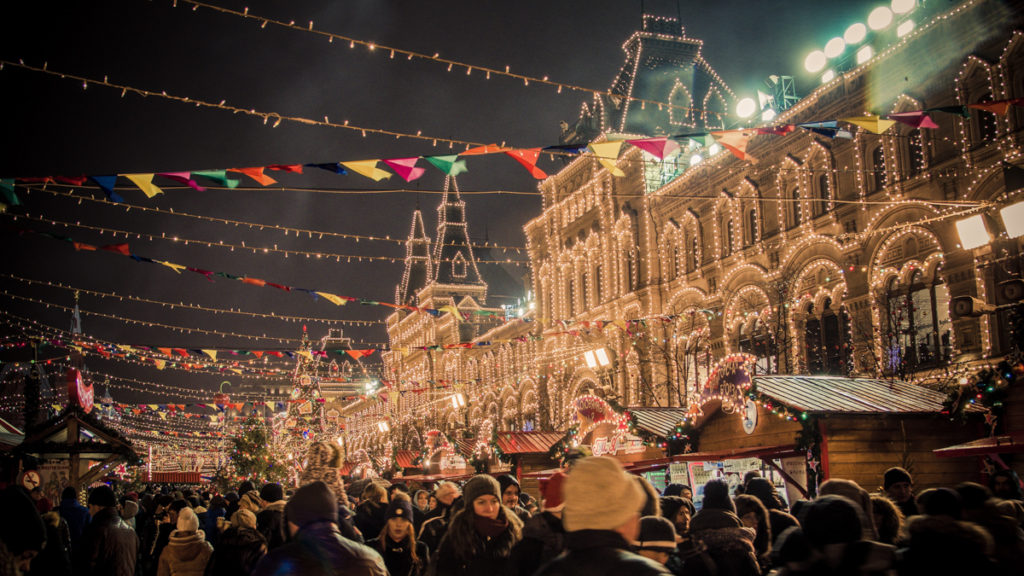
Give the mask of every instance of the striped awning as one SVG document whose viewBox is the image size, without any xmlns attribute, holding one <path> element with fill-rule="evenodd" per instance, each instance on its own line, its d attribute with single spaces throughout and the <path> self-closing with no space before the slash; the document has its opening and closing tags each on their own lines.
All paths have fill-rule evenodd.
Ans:
<svg viewBox="0 0 1024 576">
<path fill-rule="evenodd" d="M 497 447 L 505 454 L 544 454 L 549 452 L 552 447 L 563 438 L 564 433 L 558 432 L 534 431 L 525 432 L 515 431 L 497 432 Z"/>
<path fill-rule="evenodd" d="M 942 412 L 946 394 L 904 381 L 829 376 L 768 375 L 753 377 L 753 385 L 759 393 L 791 408 L 812 413 L 874 414 L 930 414 Z"/>
<path fill-rule="evenodd" d="M 636 419 L 637 428 L 663 438 L 669 436 L 674 430 L 676 426 L 687 415 L 687 410 L 679 407 L 636 407 L 627 409 Z"/>
<path fill-rule="evenodd" d="M 403 469 L 408 468 L 418 468 L 420 465 L 414 464 L 414 460 L 418 457 L 417 453 L 411 450 L 396 450 L 396 462 L 399 467 Z"/>
</svg>

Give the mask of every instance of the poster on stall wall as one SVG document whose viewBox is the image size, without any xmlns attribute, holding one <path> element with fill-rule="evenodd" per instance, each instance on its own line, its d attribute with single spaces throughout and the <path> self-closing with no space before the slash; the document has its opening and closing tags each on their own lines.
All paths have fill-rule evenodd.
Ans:
<svg viewBox="0 0 1024 576">
<path fill-rule="evenodd" d="M 781 465 L 783 470 L 800 485 L 807 488 L 806 459 L 802 456 L 794 456 L 796 457 L 785 458 L 781 460 Z M 797 500 L 805 498 L 795 487 L 786 481 L 786 487 L 785 494 L 788 506 Z"/>
<path fill-rule="evenodd" d="M 688 465 L 690 484 L 694 494 L 693 502 L 696 508 L 700 509 L 703 499 L 703 492 L 704 484 L 713 479 L 720 478 L 725 474 L 722 472 L 723 462 L 689 462 Z"/>
<path fill-rule="evenodd" d="M 55 507 L 60 503 L 60 499 L 61 493 L 65 487 L 69 485 L 69 462 L 65 460 L 59 461 L 46 462 L 39 465 L 38 470 L 41 480 L 41 485 L 45 497 L 48 498 Z"/>
</svg>

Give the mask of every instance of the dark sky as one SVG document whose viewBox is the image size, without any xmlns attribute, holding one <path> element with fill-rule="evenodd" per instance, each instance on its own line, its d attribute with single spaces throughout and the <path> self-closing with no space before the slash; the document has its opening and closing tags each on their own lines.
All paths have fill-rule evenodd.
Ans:
<svg viewBox="0 0 1024 576">
<path fill-rule="evenodd" d="M 532 147 L 557 143 L 559 120 L 573 121 L 589 95 L 474 73 L 416 59 L 411 61 L 302 32 L 269 25 L 168 0 L 115 0 L 77 3 L 37 1 L 3 4 L 0 55 L 2 59 L 151 90 L 304 118 L 346 120 L 355 125 L 462 140 Z M 795 74 L 801 94 L 814 86 L 802 69 L 804 56 L 884 2 L 842 1 L 745 1 L 687 2 L 623 0 L 553 0 L 418 2 L 381 1 L 246 2 L 215 0 L 215 4 L 275 19 L 313 25 L 317 29 L 456 60 L 600 90 L 607 89 L 623 62 L 622 44 L 641 22 L 641 10 L 669 17 L 681 12 L 687 35 L 704 40 L 704 57 L 738 96 L 751 95 L 769 74 Z M 2 177 L 177 171 L 447 154 L 447 149 L 428 142 L 283 122 L 275 128 L 249 116 L 130 94 L 5 65 L 0 80 L 5 105 L 0 124 L 5 144 L 0 163 Z M 307 297 L 222 279 L 215 282 L 107 253 L 74 252 L 67 244 L 14 232 L 25 227 L 69 236 L 95 245 L 126 241 L 97 231 L 1 218 L 3 263 L 0 291 L 70 306 L 71 292 L 13 281 L 7 275 L 159 300 L 268 313 L 343 319 L 383 319 L 387 309 L 351 305 L 341 308 Z M 259 188 L 243 177 L 243 189 L 173 190 L 151 199 L 125 185 L 121 192 L 128 204 L 304 229 L 405 238 L 414 206 L 421 205 L 431 234 L 443 176 L 429 167 L 425 177 L 407 186 L 423 193 L 356 195 L 307 191 L 372 190 L 405 187 L 397 176 L 379 184 L 357 175 L 336 176 L 310 168 L 305 175 L 272 173 L 284 187 Z M 337 262 L 132 238 L 128 239 L 134 253 L 171 262 L 369 299 L 392 301 L 401 264 Z M 173 216 L 152 215 L 18 189 L 25 206 L 10 211 L 134 232 L 332 253 L 399 257 L 405 249 L 393 243 L 306 238 Z M 85 295 L 82 309 L 148 322 L 290 338 L 300 336 L 300 323 L 184 311 Z M 467 196 L 470 233 L 475 239 L 522 247 L 522 224 L 540 212 L 539 197 Z M 85 333 L 109 341 L 157 346 L 279 348 L 293 345 L 187 333 L 85 315 Z M 463 191 L 497 190 L 536 191 L 536 182 L 509 157 L 473 157 L 459 183 Z M 140 367 L 98 359 L 88 363 L 96 371 L 170 385 L 209 389 L 225 378 Z M 69 324 L 68 313 L 0 295 L 0 309 L 63 328 Z M 146 395 L 114 389 L 117 399 L 184 402 L 159 390 Z M 384 329 L 344 328 L 366 344 L 386 341 Z M 97 188 L 75 187 L 74 194 L 103 197 Z M 321 337 L 327 325 L 311 323 L 311 335 Z M 551 174 L 560 165 L 545 158 L 540 165 Z"/>
</svg>

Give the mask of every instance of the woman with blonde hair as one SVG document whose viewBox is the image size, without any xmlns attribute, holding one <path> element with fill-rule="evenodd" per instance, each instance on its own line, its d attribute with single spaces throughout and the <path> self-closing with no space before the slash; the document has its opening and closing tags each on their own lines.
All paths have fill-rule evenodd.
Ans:
<svg viewBox="0 0 1024 576">
<path fill-rule="evenodd" d="M 376 538 L 369 540 L 366 544 L 380 553 L 391 576 L 420 576 L 425 574 L 429 557 L 429 549 L 425 543 L 417 541 L 412 521 L 413 513 L 411 501 L 405 493 L 396 493 L 386 511 L 386 525 Z"/>
<path fill-rule="evenodd" d="M 370 482 L 364 489 L 361 495 L 361 500 L 356 509 L 355 525 L 366 538 L 376 537 L 384 529 L 387 522 L 386 514 L 388 502 L 386 491 L 382 485 L 376 482 Z"/>
<path fill-rule="evenodd" d="M 437 576 L 493 576 L 518 573 L 510 554 L 522 537 L 522 522 L 515 512 L 502 504 L 502 492 L 497 480 L 487 475 L 477 475 L 470 479 L 463 488 L 464 508 L 452 517 L 446 534 L 441 541 L 435 559 Z"/>
</svg>

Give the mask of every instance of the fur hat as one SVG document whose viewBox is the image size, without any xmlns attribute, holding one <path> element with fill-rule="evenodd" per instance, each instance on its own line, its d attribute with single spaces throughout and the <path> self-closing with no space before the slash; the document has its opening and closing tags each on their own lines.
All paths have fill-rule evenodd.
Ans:
<svg viewBox="0 0 1024 576">
<path fill-rule="evenodd" d="M 667 518 L 652 516 L 646 516 L 640 519 L 640 527 L 638 539 L 636 546 L 638 550 L 648 550 L 672 553 L 676 551 L 676 533 L 673 524 Z"/>
<path fill-rule="evenodd" d="M 563 522 L 567 531 L 592 530 L 613 530 L 623 525 L 638 514 L 645 501 L 644 492 L 623 468 L 617 460 L 605 457 L 584 457 L 576 462 L 563 487 L 563 495 L 565 504 Z"/>
<path fill-rule="evenodd" d="M 564 497 L 563 493 L 565 480 L 567 479 L 567 475 L 561 471 L 557 471 L 540 486 L 540 490 L 544 500 L 543 504 L 545 510 L 553 512 L 561 511 L 564 507 Z"/>
<path fill-rule="evenodd" d="M 912 483 L 911 475 L 904 469 L 900 467 L 894 467 L 885 471 L 883 478 L 883 486 L 886 491 L 894 484 L 902 482 Z"/>
<path fill-rule="evenodd" d="M 267 503 L 271 503 L 284 499 L 284 493 L 281 485 L 277 483 L 266 483 L 261 489 L 259 494 L 261 499 Z"/>
<path fill-rule="evenodd" d="M 486 495 L 494 495 L 500 503 L 502 499 L 502 491 L 499 482 L 494 477 L 484 474 L 473 476 L 466 484 L 463 489 L 464 502 L 468 505 L 472 503 L 476 498 Z"/>
<path fill-rule="evenodd" d="M 198 518 L 191 508 L 186 507 L 179 512 L 176 527 L 178 532 L 193 532 L 199 530 L 199 522 Z"/>
<path fill-rule="evenodd" d="M 139 508 L 138 504 L 132 500 L 126 500 L 123 504 L 120 512 L 120 516 L 125 520 L 130 520 L 138 514 Z"/>
<path fill-rule="evenodd" d="M 687 508 L 692 518 L 695 513 L 695 508 L 691 501 L 680 496 L 663 496 L 660 501 L 662 516 L 671 520 L 673 520 L 681 508 Z"/>
<path fill-rule="evenodd" d="M 736 511 L 734 503 L 730 497 L 728 484 L 722 480 L 711 480 L 705 484 L 702 505 L 702 509 L 717 509 L 724 510 L 735 513 Z"/>
<path fill-rule="evenodd" d="M 344 487 L 339 478 L 340 456 L 338 450 L 329 442 L 316 442 L 311 444 L 307 452 L 306 465 L 300 477 L 300 484 L 304 485 L 319 481 L 327 485 L 333 493 L 337 500 L 344 503 L 348 500 Z"/>
<path fill-rule="evenodd" d="M 257 518 L 250 510 L 244 509 L 240 509 L 231 516 L 230 523 L 234 526 L 241 528 L 257 529 Z"/>
<path fill-rule="evenodd" d="M 113 490 L 108 485 L 99 485 L 90 492 L 88 498 L 88 504 L 104 507 L 114 507 L 118 504 Z"/>
<path fill-rule="evenodd" d="M 288 521 L 302 527 L 317 522 L 337 522 L 338 503 L 333 491 L 323 482 L 317 481 L 305 485 L 298 489 L 287 503 L 285 509 L 285 515 Z"/>
</svg>

